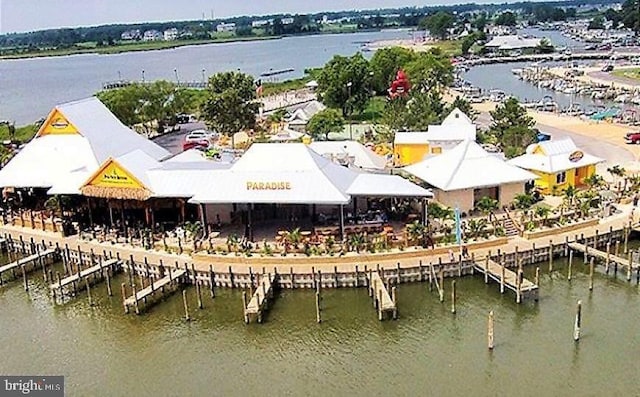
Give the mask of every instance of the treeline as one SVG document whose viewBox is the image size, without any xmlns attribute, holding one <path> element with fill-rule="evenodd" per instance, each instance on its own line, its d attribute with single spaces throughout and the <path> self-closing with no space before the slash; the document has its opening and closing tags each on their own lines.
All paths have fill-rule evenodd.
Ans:
<svg viewBox="0 0 640 397">
<path fill-rule="evenodd" d="M 124 32 L 137 29 L 141 32 L 149 30 L 163 31 L 174 27 L 184 34 L 179 37 L 185 39 L 212 39 L 217 25 L 223 22 L 236 24 L 236 36 L 247 36 L 259 34 L 266 35 L 289 35 L 314 33 L 322 30 L 322 20 L 325 16 L 329 21 L 342 21 L 354 26 L 358 29 L 378 29 L 388 27 L 417 27 L 422 19 L 441 10 L 456 15 L 461 15 L 477 11 L 485 11 L 492 14 L 505 10 L 513 10 L 518 9 L 532 15 L 537 22 L 564 20 L 562 18 L 570 17 L 565 10 L 572 7 L 601 4 L 615 4 L 616 0 L 569 0 L 542 3 L 522 2 L 517 3 L 480 5 L 473 3 L 442 6 L 393 8 L 372 10 L 331 12 L 301 15 L 277 14 L 266 16 L 243 16 L 223 19 L 209 20 L 160 22 L 133 24 L 119 24 L 88 27 L 52 29 L 25 33 L 15 33 L 0 35 L 0 48 L 44 49 L 48 48 L 65 49 L 84 42 L 95 43 L 99 46 L 113 45 L 119 42 Z M 252 23 L 259 20 L 272 21 L 263 26 L 259 32 L 252 28 Z"/>
</svg>

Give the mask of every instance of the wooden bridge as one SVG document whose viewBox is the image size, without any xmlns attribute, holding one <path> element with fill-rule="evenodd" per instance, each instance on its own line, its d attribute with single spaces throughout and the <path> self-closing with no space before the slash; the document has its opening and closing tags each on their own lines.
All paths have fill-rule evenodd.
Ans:
<svg viewBox="0 0 640 397">
<path fill-rule="evenodd" d="M 97 276 L 97 273 L 102 274 L 105 269 L 108 271 L 110 270 L 113 272 L 120 261 L 116 259 L 110 259 L 76 273 L 62 279 L 59 278 L 57 282 L 50 284 L 49 288 L 55 296 L 56 292 L 63 294 L 65 288 L 70 285 L 74 285 L 74 291 L 76 286 L 76 285 L 84 279 L 92 275 Z"/>
<path fill-rule="evenodd" d="M 52 257 L 55 253 L 55 249 L 45 249 L 23 258 L 21 258 L 11 263 L 1 266 L 0 267 L 0 286 L 2 283 L 2 274 L 11 271 L 15 279 L 15 270 L 22 267 L 25 272 L 27 265 L 33 265 L 30 270 L 33 270 L 37 264 L 42 262 L 42 260 Z"/>
<path fill-rule="evenodd" d="M 485 275 L 485 283 L 488 283 L 489 279 L 490 278 L 496 281 L 500 284 L 500 292 L 504 294 L 505 288 L 514 291 L 516 294 L 516 302 L 521 303 L 523 297 L 532 296 L 536 301 L 538 298 L 538 293 L 539 289 L 538 285 L 524 278 L 521 268 L 517 273 L 496 262 L 490 258 L 486 257 L 483 264 L 474 263 L 474 269 Z"/>
<path fill-rule="evenodd" d="M 368 276 L 369 286 L 369 294 L 373 299 L 374 305 L 378 312 L 378 317 L 381 322 L 384 318 L 386 313 L 391 313 L 394 320 L 397 318 L 396 291 L 395 287 L 392 288 L 392 294 L 390 295 L 382 279 L 377 271 L 371 271 Z"/>
<path fill-rule="evenodd" d="M 139 302 L 142 300 L 146 303 L 147 299 L 152 296 L 158 291 L 164 291 L 165 287 L 169 287 L 181 283 L 183 278 L 188 274 L 186 269 L 171 269 L 168 275 L 159 280 L 155 281 L 151 278 L 150 285 L 138 291 L 137 291 L 134 283 L 133 288 L 133 295 L 123 300 L 123 304 L 125 313 L 129 313 L 131 305 L 135 308 L 135 313 L 140 314 Z M 125 285 L 122 283 L 123 296 L 126 296 Z"/>
<path fill-rule="evenodd" d="M 270 274 L 262 274 L 258 287 L 251 298 L 248 304 L 246 304 L 246 293 L 243 291 L 243 300 L 245 301 L 244 320 L 247 324 L 251 321 L 251 317 L 256 317 L 256 322 L 261 323 L 263 319 L 263 312 L 268 308 L 269 299 L 273 298 L 274 287 L 277 275 L 269 273 Z"/>
</svg>

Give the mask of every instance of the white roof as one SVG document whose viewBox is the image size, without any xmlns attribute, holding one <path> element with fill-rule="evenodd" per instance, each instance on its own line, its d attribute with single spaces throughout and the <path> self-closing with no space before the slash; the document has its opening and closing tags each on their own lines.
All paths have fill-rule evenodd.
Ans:
<svg viewBox="0 0 640 397">
<path fill-rule="evenodd" d="M 67 179 L 71 173 L 81 170 L 86 171 L 89 175 L 96 171 L 100 165 L 110 157 L 119 157 L 135 150 L 139 151 L 152 158 L 158 160 L 170 156 L 169 152 L 125 126 L 96 98 L 92 97 L 87 99 L 57 106 L 51 114 L 56 111 L 62 114 L 77 130 L 79 134 L 46 134 L 35 136 L 0 172 L 0 187 L 51 187 L 58 184 L 62 190 L 69 190 L 70 183 Z"/>
<path fill-rule="evenodd" d="M 476 140 L 476 126 L 469 117 L 456 107 L 443 121 L 440 125 L 429 125 L 427 132 L 396 132 L 394 142 L 396 144 L 426 144 L 430 142 L 441 141 L 462 141 L 467 139 Z"/>
<path fill-rule="evenodd" d="M 69 173 L 66 177 L 57 181 L 47 192 L 48 195 L 81 195 L 80 188 L 93 174 L 84 169 Z"/>
<path fill-rule="evenodd" d="M 313 142 L 308 146 L 317 153 L 327 158 L 331 157 L 350 156 L 354 156 L 354 166 L 364 169 L 375 170 L 384 170 L 387 164 L 387 160 L 358 142 L 354 141 L 320 141 Z"/>
<path fill-rule="evenodd" d="M 202 152 L 196 149 L 189 149 L 173 156 L 170 158 L 163 161 L 163 164 L 171 163 L 175 163 L 206 162 L 210 160 L 207 160 Z"/>
<path fill-rule="evenodd" d="M 299 204 L 347 204 L 351 198 L 351 194 L 391 196 L 399 195 L 420 196 L 428 195 L 428 191 L 408 182 L 411 186 L 397 179 L 390 179 L 385 175 L 373 175 L 361 174 L 326 159 L 303 144 L 293 143 L 272 143 L 268 144 L 254 144 L 229 170 L 209 172 L 199 180 L 201 186 L 189 202 L 198 203 L 276 203 Z"/>
<path fill-rule="evenodd" d="M 347 189 L 347 193 L 354 196 L 389 197 L 389 196 L 402 197 L 425 197 L 432 198 L 433 194 L 431 190 L 423 188 L 397 175 L 369 174 L 364 173 L 359 175 L 349 188 Z"/>
<path fill-rule="evenodd" d="M 524 169 L 539 171 L 547 173 L 555 173 L 586 166 L 600 163 L 605 160 L 580 151 L 571 138 L 563 138 L 565 139 L 546 141 L 531 145 L 527 148 L 527 152 L 523 155 L 509 160 L 509 163 Z M 545 154 L 533 154 L 539 147 Z M 571 156 L 573 153 L 582 154 L 581 159 L 579 155 L 574 157 L 573 162 Z"/>
<path fill-rule="evenodd" d="M 292 124 L 306 124 L 313 116 L 321 111 L 326 109 L 326 106 L 317 100 L 313 100 L 301 107 L 295 110 L 293 114 L 289 117 L 287 121 Z"/>
<path fill-rule="evenodd" d="M 272 141 L 287 141 L 296 140 L 301 138 L 305 135 L 304 133 L 293 130 L 286 128 L 271 136 L 269 140 Z"/>
<path fill-rule="evenodd" d="M 490 47 L 497 48 L 503 50 L 509 50 L 527 48 L 531 48 L 535 47 L 540 44 L 541 38 L 524 38 L 517 35 L 504 35 L 502 36 L 496 36 L 492 38 L 489 42 L 485 44 L 485 47 Z"/>
<path fill-rule="evenodd" d="M 475 141 L 467 140 L 452 149 L 437 156 L 430 157 L 418 163 L 402 168 L 407 172 L 434 186 L 439 189 L 446 191 L 495 186 L 510 183 L 523 182 L 536 179 L 536 175 L 506 163 L 483 149 Z"/>
</svg>

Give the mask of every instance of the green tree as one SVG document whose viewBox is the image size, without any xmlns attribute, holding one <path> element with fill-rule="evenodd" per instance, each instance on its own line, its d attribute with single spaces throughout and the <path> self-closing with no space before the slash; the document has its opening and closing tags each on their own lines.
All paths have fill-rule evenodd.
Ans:
<svg viewBox="0 0 640 397">
<path fill-rule="evenodd" d="M 472 121 L 477 118 L 478 112 L 474 109 L 469 101 L 463 97 L 457 95 L 452 103 L 444 109 L 444 114 L 450 114 L 453 110 L 457 108 L 469 117 Z"/>
<path fill-rule="evenodd" d="M 622 21 L 625 27 L 634 30 L 636 34 L 640 32 L 640 18 L 639 20 L 640 12 L 640 0 L 626 0 L 623 4 L 620 13 L 622 16 Z"/>
<path fill-rule="evenodd" d="M 439 90 L 452 84 L 453 80 L 453 67 L 448 57 L 438 50 L 435 50 L 424 53 L 420 53 L 415 60 L 406 65 L 406 70 L 409 77 L 415 87 L 427 90 L 434 88 Z"/>
<path fill-rule="evenodd" d="M 332 108 L 328 108 L 314 115 L 309 121 L 306 128 L 314 139 L 321 139 L 328 140 L 328 133 L 342 131 L 345 121 L 340 112 Z"/>
<path fill-rule="evenodd" d="M 323 101 L 327 106 L 341 109 L 344 116 L 352 114 L 356 111 L 360 112 L 364 109 L 371 95 L 371 79 L 369 65 L 368 61 L 359 52 L 351 57 L 346 57 L 338 55 L 334 56 L 321 70 L 318 75 L 318 90 L 322 97 Z"/>
<path fill-rule="evenodd" d="M 143 91 L 140 85 L 135 84 L 118 89 L 101 91 L 96 95 L 114 115 L 124 124 L 130 126 L 142 122 L 141 116 L 139 112 L 141 104 L 143 100 Z"/>
<path fill-rule="evenodd" d="M 485 215 L 487 215 L 497 210 L 499 205 L 498 201 L 487 196 L 483 196 L 475 205 L 476 209 L 480 211 Z"/>
<path fill-rule="evenodd" d="M 509 158 L 517 156 L 524 153 L 527 146 L 537 141 L 536 131 L 532 128 L 535 124 L 534 120 L 528 115 L 526 109 L 520 105 L 516 98 L 511 97 L 501 104 L 497 106 L 495 110 L 490 112 L 490 114 L 493 120 L 488 133 L 491 134 L 503 149 L 505 156 Z"/>
<path fill-rule="evenodd" d="M 443 11 L 439 11 L 432 15 L 425 17 L 420 23 L 420 28 L 429 30 L 430 34 L 435 37 L 443 40 L 447 38 L 449 33 L 449 29 L 452 28 L 455 20 L 453 15 L 451 13 Z"/>
<path fill-rule="evenodd" d="M 406 112 L 404 120 L 406 128 L 413 130 L 422 131 L 426 131 L 429 125 L 435 124 L 441 122 L 444 111 L 444 107 L 442 99 L 438 91 L 434 90 L 423 92 L 416 90 L 412 92 L 410 98 L 405 107 Z"/>
<path fill-rule="evenodd" d="M 590 21 L 587 28 L 590 30 L 593 30 L 604 29 L 604 20 L 603 16 L 599 15 L 597 15 Z"/>
<path fill-rule="evenodd" d="M 554 52 L 555 48 L 547 38 L 542 38 L 538 44 L 535 48 L 535 52 L 542 54 L 550 53 Z"/>
<path fill-rule="evenodd" d="M 416 54 L 411 50 L 400 47 L 390 47 L 377 50 L 370 61 L 370 67 L 372 74 L 371 86 L 378 94 L 385 93 L 394 79 L 398 70 L 403 68 L 406 64 L 412 61 L 416 58 Z"/>
<path fill-rule="evenodd" d="M 256 120 L 255 116 L 258 110 L 259 105 L 254 101 L 256 96 L 254 81 L 251 76 L 238 72 L 225 72 L 212 75 L 209 79 L 207 87 L 207 95 L 202 107 L 202 115 L 208 126 L 232 138 L 232 147 L 234 146 L 233 135 L 241 130 L 254 128 Z"/>
<path fill-rule="evenodd" d="M 495 23 L 496 25 L 505 26 L 515 26 L 517 23 L 516 15 L 512 12 L 508 11 L 502 13 L 496 18 Z"/>
<path fill-rule="evenodd" d="M 461 45 L 461 49 L 462 55 L 468 55 L 471 48 L 474 45 L 477 40 L 476 33 L 472 33 L 463 38 Z"/>
<path fill-rule="evenodd" d="M 482 12 L 473 20 L 472 25 L 476 30 L 482 31 L 484 30 L 486 26 L 488 21 L 486 12 Z"/>
</svg>

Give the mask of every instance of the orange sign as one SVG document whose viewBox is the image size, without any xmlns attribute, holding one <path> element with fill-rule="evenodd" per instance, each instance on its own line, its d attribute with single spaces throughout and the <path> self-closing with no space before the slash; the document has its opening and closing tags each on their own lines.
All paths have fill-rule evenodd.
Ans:
<svg viewBox="0 0 640 397">
<path fill-rule="evenodd" d="M 141 182 L 134 176 L 122 167 L 113 159 L 109 159 L 94 175 L 85 185 L 95 186 L 96 187 L 119 188 L 141 189 L 145 188 Z"/>
<path fill-rule="evenodd" d="M 262 182 L 246 181 L 246 189 L 249 190 L 291 190 L 291 182 L 280 181 L 266 182 Z"/>
<path fill-rule="evenodd" d="M 79 133 L 75 126 L 69 122 L 67 118 L 57 109 L 54 109 L 43 124 L 38 133 L 37 136 L 52 135 L 58 135 L 77 134 Z"/>
<path fill-rule="evenodd" d="M 576 162 L 581 160 L 584 156 L 584 152 L 578 150 L 573 152 L 569 155 L 569 160 L 572 162 Z"/>
</svg>

